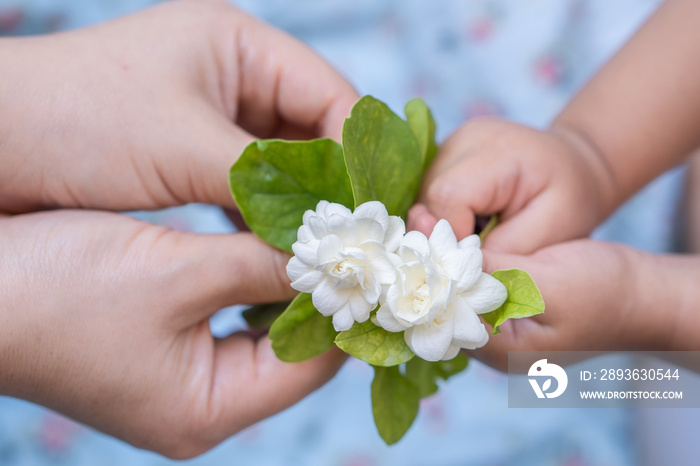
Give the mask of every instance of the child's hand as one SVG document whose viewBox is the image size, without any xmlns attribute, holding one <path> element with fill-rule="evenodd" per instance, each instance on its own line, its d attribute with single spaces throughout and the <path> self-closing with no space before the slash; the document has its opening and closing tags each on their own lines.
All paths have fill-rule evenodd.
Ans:
<svg viewBox="0 0 700 466">
<path fill-rule="evenodd" d="M 664 2 L 650 19 L 616 55 L 578 94 L 557 117 L 551 130 L 544 132 L 494 120 L 474 120 L 468 123 L 445 144 L 425 183 L 421 201 L 428 206 L 417 206 L 410 216 L 413 227 L 427 234 L 439 217 L 449 219 L 460 238 L 472 232 L 475 214 L 486 215 L 500 212 L 503 223 L 486 239 L 485 248 L 504 252 L 527 253 L 557 242 L 585 236 L 620 204 L 661 173 L 684 160 L 700 143 L 698 124 L 700 120 L 700 60 L 689 60 L 700 47 L 700 2 L 680 0 Z"/>
<path fill-rule="evenodd" d="M 540 289 L 546 305 L 545 312 L 532 318 L 508 321 L 501 327 L 502 333 L 492 337 L 486 346 L 474 352 L 474 356 L 499 369 L 506 370 L 508 351 L 528 351 L 553 350 L 565 351 L 632 350 L 700 350 L 697 335 L 700 323 L 695 304 L 698 298 L 697 281 L 700 276 L 700 265 L 697 258 L 677 256 L 657 256 L 641 252 L 625 246 L 590 240 L 576 240 L 545 248 L 529 256 L 506 255 L 485 251 L 488 270 L 520 268 L 530 273 Z"/>
<path fill-rule="evenodd" d="M 43 37 L 2 40 L 0 50 L 0 212 L 18 213 L 58 206 L 115 210 L 154 209 L 193 201 L 234 207 L 228 186 L 228 169 L 253 137 L 309 138 L 326 136 L 340 138 L 342 124 L 357 96 L 352 87 L 316 54 L 295 39 L 244 14 L 223 0 L 173 1 L 95 27 Z"/>
<path fill-rule="evenodd" d="M 474 215 L 488 215 L 499 213 L 501 224 L 487 236 L 484 247 L 494 251 L 517 253 L 530 253 L 541 247 L 565 240 L 586 236 L 611 210 L 615 187 L 604 164 L 593 149 L 581 138 L 564 128 L 540 131 L 509 122 L 490 119 L 481 119 L 468 122 L 446 141 L 424 181 L 421 202 L 410 211 L 408 226 L 428 234 L 438 219 L 445 218 L 452 224 L 458 237 L 463 238 L 474 231 Z"/>
<path fill-rule="evenodd" d="M 178 458 L 189 457 L 209 449 L 237 431 L 292 404 L 328 380 L 345 360 L 340 351 L 331 351 L 306 362 L 291 364 L 278 361 L 267 339 L 240 333 L 218 341 L 211 336 L 207 319 L 220 308 L 234 304 L 291 299 L 294 295 L 284 270 L 289 256 L 268 246 L 249 233 L 204 236 L 175 232 L 116 214 L 65 210 L 0 218 L 2 300 L 0 304 L 0 394 L 19 397 L 45 405 L 135 445 Z"/>
</svg>

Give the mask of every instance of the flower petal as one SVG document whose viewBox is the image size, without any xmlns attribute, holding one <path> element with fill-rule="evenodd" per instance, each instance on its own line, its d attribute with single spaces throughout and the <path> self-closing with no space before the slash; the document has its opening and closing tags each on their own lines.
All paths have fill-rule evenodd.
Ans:
<svg viewBox="0 0 700 466">
<path fill-rule="evenodd" d="M 334 235 L 327 235 L 321 239 L 318 248 L 318 264 L 324 264 L 338 260 L 338 255 L 342 250 L 342 244 L 340 239 Z"/>
<path fill-rule="evenodd" d="M 397 271 L 402 288 L 403 294 L 408 294 L 419 288 L 429 280 L 428 279 L 426 268 L 423 263 L 416 263 L 412 264 L 403 264 L 397 267 Z"/>
<path fill-rule="evenodd" d="M 358 239 L 356 242 L 374 241 L 379 244 L 383 243 L 385 234 L 381 224 L 372 219 L 362 218 L 356 220 L 354 228 L 356 230 Z"/>
<path fill-rule="evenodd" d="M 376 279 L 381 285 L 390 285 L 394 283 L 397 279 L 396 270 L 389 261 L 384 261 L 373 264 L 373 272 Z"/>
<path fill-rule="evenodd" d="M 355 209 L 353 216 L 357 219 L 370 219 L 376 221 L 381 226 L 382 230 L 386 230 L 389 222 L 389 216 L 386 207 L 380 201 L 370 201 L 362 204 Z"/>
<path fill-rule="evenodd" d="M 398 332 L 406 330 L 408 327 L 399 322 L 393 315 L 388 306 L 381 306 L 378 310 L 373 320 L 375 324 L 390 332 Z"/>
<path fill-rule="evenodd" d="M 384 297 L 384 301 L 381 303 L 383 307 L 388 307 L 394 315 L 398 306 L 397 300 L 402 296 L 400 283 L 396 283 L 390 286 L 389 286 Z"/>
<path fill-rule="evenodd" d="M 460 309 L 455 311 L 454 316 L 454 324 L 453 337 L 460 346 L 466 349 L 474 349 L 483 346 L 488 340 L 488 333 L 477 315 L 472 311 L 468 309 Z"/>
<path fill-rule="evenodd" d="M 506 287 L 498 280 L 490 275 L 482 272 L 475 284 L 466 292 L 460 293 L 460 297 L 467 300 L 472 310 L 478 314 L 490 312 L 499 308 L 504 303 L 507 298 L 508 294 Z"/>
<path fill-rule="evenodd" d="M 473 234 L 464 238 L 458 243 L 458 247 L 461 249 L 472 247 L 479 248 L 480 250 L 481 244 L 481 240 L 479 236 L 475 234 Z"/>
<path fill-rule="evenodd" d="M 346 306 L 334 314 L 333 315 L 332 323 L 336 331 L 346 331 L 350 329 L 355 322 L 352 316 L 350 309 Z"/>
<path fill-rule="evenodd" d="M 343 244 L 349 246 L 353 246 L 359 243 L 361 237 L 358 233 L 358 228 L 353 218 L 344 216 L 337 214 L 333 214 L 328 217 L 327 223 L 328 235 L 334 235 L 341 239 Z"/>
<path fill-rule="evenodd" d="M 323 274 L 317 271 L 313 271 L 309 273 L 292 282 L 291 282 L 290 286 L 294 289 L 301 292 L 308 293 L 312 293 L 323 279 Z"/>
<path fill-rule="evenodd" d="M 344 247 L 341 252 L 338 253 L 338 259 L 344 259 L 342 260 L 350 259 L 355 260 L 366 261 L 370 259 L 364 247 L 354 247 L 352 246 Z M 366 244 L 370 244 L 369 242 Z"/>
<path fill-rule="evenodd" d="M 352 218 L 352 212 L 345 206 L 341 204 L 337 203 L 328 203 L 325 209 L 325 214 L 327 219 L 330 219 L 331 216 L 336 215 L 347 218 Z"/>
<path fill-rule="evenodd" d="M 320 243 L 317 239 L 313 239 L 308 242 L 302 242 L 298 241 L 292 244 L 292 249 L 296 257 L 302 262 L 312 267 L 318 264 L 318 248 Z"/>
<path fill-rule="evenodd" d="M 309 293 L 313 292 L 323 279 L 323 274 L 304 264 L 295 257 L 292 257 L 287 266 L 287 273 L 291 281 L 291 287 L 297 291 Z"/>
<path fill-rule="evenodd" d="M 430 247 L 428 239 L 420 231 L 410 231 L 404 236 L 398 249 L 400 255 L 406 262 L 415 261 L 420 257 L 424 258 L 430 256 Z"/>
<path fill-rule="evenodd" d="M 489 339 L 489 335 L 488 331 L 484 327 L 480 333 L 480 339 L 473 341 L 463 341 L 455 339 L 453 340 L 453 344 L 455 344 L 462 348 L 462 349 L 471 350 L 479 349 L 487 344 Z"/>
<path fill-rule="evenodd" d="M 320 216 L 321 216 L 324 221 L 327 217 L 326 210 L 330 204 L 330 202 L 326 200 L 320 200 L 317 204 L 315 209 L 315 213 Z"/>
<path fill-rule="evenodd" d="M 350 295 L 350 290 L 342 288 L 335 288 L 328 279 L 323 279 L 312 293 L 312 302 L 315 308 L 324 315 L 327 316 L 337 312 L 346 305 Z"/>
<path fill-rule="evenodd" d="M 308 225 L 304 224 L 299 227 L 297 234 L 297 242 L 308 242 L 315 239 L 314 235 Z M 314 214 L 311 210 L 306 212 L 309 213 Z M 304 216 L 306 220 L 306 213 Z M 303 222 L 306 223 L 306 221 Z"/>
<path fill-rule="evenodd" d="M 441 218 L 435 226 L 430 236 L 429 241 L 431 251 L 439 261 L 443 258 L 452 253 L 457 247 L 457 240 L 451 226 L 447 220 Z"/>
<path fill-rule="evenodd" d="M 294 256 L 290 258 L 290 259 L 286 267 L 286 271 L 288 276 L 292 282 L 297 280 L 311 271 L 315 270 L 311 267 L 310 267 L 302 262 Z"/>
<path fill-rule="evenodd" d="M 427 322 L 430 316 L 429 313 L 430 309 L 428 308 L 416 311 L 414 308 L 414 300 L 403 296 L 398 302 L 398 310 L 395 314 L 395 318 L 401 323 L 410 327 L 423 325 Z"/>
<path fill-rule="evenodd" d="M 458 345 L 451 344 L 447 351 L 442 359 L 446 361 L 455 358 L 459 353 L 461 349 Z"/>
<path fill-rule="evenodd" d="M 455 281 L 457 292 L 466 291 L 476 283 L 482 273 L 483 257 L 481 250 L 474 248 L 458 249 L 453 250 L 442 258 L 440 264 L 451 280 Z"/>
<path fill-rule="evenodd" d="M 368 242 L 363 244 L 362 247 L 366 252 L 370 262 L 369 267 L 377 280 L 384 285 L 392 284 L 396 279 L 396 268 L 386 253 L 384 253 L 383 248 L 377 243 Z"/>
<path fill-rule="evenodd" d="M 441 324 L 436 323 L 435 321 L 418 326 L 411 327 L 405 331 L 404 336 L 406 342 L 416 355 L 425 360 L 434 362 L 442 359 L 446 354 L 451 344 L 454 324 L 452 319 L 448 319 Z"/>
<path fill-rule="evenodd" d="M 387 228 L 385 230 L 384 245 L 387 252 L 394 253 L 398 248 L 400 243 L 406 232 L 406 227 L 404 221 L 399 217 L 390 215 Z"/>
<path fill-rule="evenodd" d="M 361 288 L 361 292 L 364 297 L 363 299 L 367 302 L 375 306 L 379 299 L 382 290 L 381 285 L 373 274 L 368 274 L 365 278 L 363 285 Z"/>
<path fill-rule="evenodd" d="M 369 319 L 370 312 L 376 305 L 376 300 L 374 304 L 368 303 L 361 293 L 355 293 L 351 295 L 348 301 L 348 307 L 354 320 L 358 322 L 364 322 Z"/>
<path fill-rule="evenodd" d="M 328 233 L 326 223 L 324 219 L 317 215 L 311 215 L 305 222 L 308 226 L 312 233 L 315 238 L 320 239 L 324 238 Z"/>
<path fill-rule="evenodd" d="M 450 281 L 444 282 L 440 276 L 434 273 L 432 273 L 427 276 L 426 281 L 429 287 L 431 300 L 431 305 L 430 309 L 431 319 L 435 318 L 446 310 L 453 297 L 454 291 Z"/>
</svg>

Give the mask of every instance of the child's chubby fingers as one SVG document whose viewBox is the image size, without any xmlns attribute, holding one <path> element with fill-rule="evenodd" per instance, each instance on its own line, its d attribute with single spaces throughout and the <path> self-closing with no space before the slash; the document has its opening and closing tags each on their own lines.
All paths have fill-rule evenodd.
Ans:
<svg viewBox="0 0 700 466">
<path fill-rule="evenodd" d="M 547 192 L 531 200 L 529 204 L 521 210 L 513 214 L 505 213 L 499 215 L 499 224 L 484 238 L 482 247 L 487 250 L 495 252 L 518 254 L 530 254 L 550 245 L 577 237 L 583 237 L 588 231 L 581 228 L 575 229 L 569 218 L 561 212 L 562 197 L 554 192 Z"/>
<path fill-rule="evenodd" d="M 423 182 L 419 200 L 435 218 L 449 220 L 458 238 L 474 233 L 475 215 L 487 216 L 498 213 L 513 215 L 523 208 L 538 191 L 530 188 L 533 182 L 541 183 L 541 179 L 524 179 L 529 183 L 521 183 L 527 172 L 523 170 L 516 142 L 521 138 L 522 128 L 510 123 L 493 119 L 481 119 L 468 122 L 446 140 Z M 520 252 L 515 238 L 514 252 Z M 417 214 L 415 220 L 420 223 Z"/>
<path fill-rule="evenodd" d="M 520 321 L 507 321 L 500 326 L 501 333 L 494 335 L 490 335 L 489 341 L 484 347 L 468 352 L 468 355 L 496 369 L 504 372 L 508 371 L 508 353 L 512 351 L 524 351 L 555 350 L 548 343 L 552 329 L 539 323 L 531 318 Z"/>
<path fill-rule="evenodd" d="M 467 122 L 445 142 L 424 180 L 419 200 L 435 219 L 448 219 L 459 239 L 474 232 L 475 216 L 489 216 L 498 213 L 501 223 L 486 239 L 484 247 L 496 251 L 525 254 L 555 243 L 587 235 L 606 214 L 602 192 L 607 190 L 591 157 L 583 155 L 580 146 L 550 131 L 542 131 L 497 119 L 480 119 Z M 412 219 L 417 228 L 431 223 L 425 211 L 418 209 Z"/>
<path fill-rule="evenodd" d="M 545 303 L 544 313 L 528 318 L 511 320 L 501 326 L 502 333 L 492 336 L 484 347 L 474 352 L 474 357 L 501 370 L 507 369 L 507 351 L 590 351 L 623 349 L 627 348 L 640 349 L 662 331 L 663 324 L 658 323 L 659 318 L 650 318 L 640 306 L 635 306 L 635 297 L 639 294 L 636 271 L 641 274 L 646 268 L 643 255 L 631 248 L 593 240 L 576 240 L 547 247 L 529 255 L 503 254 L 484 250 L 484 269 L 488 274 L 496 270 L 517 268 L 524 270 L 533 278 L 541 293 Z"/>
<path fill-rule="evenodd" d="M 425 179 L 421 195 L 419 199 L 437 219 L 448 219 L 459 239 L 473 233 L 476 215 L 490 215 L 511 207 L 517 185 L 517 170 L 508 164 L 494 164 L 479 157 L 464 155 L 459 162 L 442 171 L 431 171 Z M 442 152 L 448 158 L 451 152 Z"/>
<path fill-rule="evenodd" d="M 566 345 L 575 344 L 569 337 L 569 326 L 562 323 L 559 309 L 562 298 L 559 293 L 563 289 L 553 277 L 560 276 L 564 273 L 556 260 L 546 258 L 546 256 L 505 254 L 484 250 L 484 272 L 491 273 L 497 270 L 522 269 L 529 273 L 540 290 L 545 301 L 546 308 L 544 313 L 529 318 L 508 320 L 500 326 L 500 333 L 490 336 L 489 342 L 482 348 L 469 353 L 473 357 L 501 371 L 508 371 L 508 351 L 550 351 L 571 349 Z"/>
<path fill-rule="evenodd" d="M 439 219 L 430 211 L 426 205 L 418 203 L 412 206 L 408 213 L 407 220 L 407 230 L 410 231 L 417 230 L 429 237 L 432 231 Z"/>
<path fill-rule="evenodd" d="M 475 358 L 499 370 L 504 371 L 508 370 L 508 351 L 534 351 L 538 349 L 549 349 L 553 335 L 547 321 L 549 314 L 541 314 L 530 318 L 519 320 L 508 320 L 500 326 L 501 333 L 490 336 L 489 341 L 485 346 L 470 353 Z M 509 254 L 505 254 L 484 251 L 484 272 L 491 273 L 497 270 L 502 270 L 518 268 L 525 270 L 532 274 L 539 275 L 539 269 L 532 257 Z"/>
</svg>

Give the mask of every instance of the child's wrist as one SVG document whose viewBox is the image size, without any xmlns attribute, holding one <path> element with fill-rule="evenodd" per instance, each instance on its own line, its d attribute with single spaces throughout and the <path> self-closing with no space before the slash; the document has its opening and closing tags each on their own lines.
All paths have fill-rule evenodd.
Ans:
<svg viewBox="0 0 700 466">
<path fill-rule="evenodd" d="M 553 136 L 566 144 L 577 154 L 588 169 L 588 173 L 580 173 L 581 176 L 589 175 L 596 188 L 591 194 L 596 200 L 595 205 L 598 222 L 602 221 L 616 209 L 624 200 L 617 178 L 606 156 L 596 144 L 594 140 L 576 127 L 558 118 L 550 126 L 548 132 Z"/>
<path fill-rule="evenodd" d="M 19 319 L 14 314 L 17 310 L 17 306 L 15 305 L 16 297 L 10 296 L 13 286 L 9 281 L 6 273 L 0 273 L 0 296 L 2 296 L 2 301 L 0 301 L 0 395 L 5 396 L 17 396 L 19 393 L 16 388 L 18 376 L 18 364 L 22 365 L 22 358 L 27 355 L 16 350 L 19 348 L 18 343 L 21 338 L 23 331 L 19 326 Z"/>
<path fill-rule="evenodd" d="M 7 83 L 7 76 L 4 80 L 0 80 L 0 159 L 5 160 L 9 157 L 8 142 L 10 139 L 10 130 L 12 126 L 12 122 L 13 118 L 9 118 L 8 109 L 12 109 L 9 100 L 17 91 L 16 86 L 14 89 L 11 83 Z M 11 40 L 6 38 L 0 38 L 0 63 L 2 63 L 2 71 L 3 75 L 7 75 L 8 67 L 13 65 L 8 48 L 11 48 Z"/>
<path fill-rule="evenodd" d="M 658 279 L 663 278 L 668 301 L 660 303 L 660 308 L 659 312 L 664 314 L 665 325 L 669 330 L 668 343 L 664 349 L 671 351 L 692 351 L 700 350 L 700 340 L 697 335 L 700 330 L 700 312 L 698 312 L 698 305 L 700 298 L 700 257 L 693 255 L 667 255 L 654 256 L 657 263 L 655 273 Z"/>
<path fill-rule="evenodd" d="M 674 351 L 698 349 L 692 341 L 697 341 L 696 333 L 700 322 L 697 318 L 692 319 L 693 308 L 697 305 L 700 290 L 697 286 L 700 267 L 697 259 L 681 256 L 653 254 L 630 249 L 634 257 L 631 264 L 630 272 L 635 278 L 629 296 L 630 310 L 627 321 L 634 323 L 629 344 L 631 350 L 645 350 Z"/>
</svg>

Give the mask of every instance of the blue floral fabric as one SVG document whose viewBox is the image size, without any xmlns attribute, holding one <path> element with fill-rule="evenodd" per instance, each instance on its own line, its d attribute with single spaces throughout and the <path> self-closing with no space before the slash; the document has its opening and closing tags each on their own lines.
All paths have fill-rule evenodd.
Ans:
<svg viewBox="0 0 700 466">
<path fill-rule="evenodd" d="M 659 3 L 653 0 L 476 0 L 472 1 L 384 0 L 237 0 L 244 9 L 307 42 L 336 67 L 364 94 L 372 94 L 401 113 L 404 102 L 421 95 L 433 110 L 442 140 L 471 116 L 495 115 L 543 128 L 585 82 L 637 28 Z M 507 409 L 506 376 L 474 361 L 467 371 L 446 383 L 438 395 L 423 401 L 417 422 L 400 443 L 387 448 L 375 432 L 371 415 L 369 388 L 372 373 L 365 364 L 351 360 L 331 382 L 287 411 L 247 429 L 210 452 L 184 464 L 193 465 L 329 465 L 348 466 L 405 465 L 581 466 L 592 465 L 633 465 L 638 463 L 633 413 L 626 410 L 525 410 Z M 0 397 L 0 466 L 46 465 L 166 465 L 174 463 L 155 454 L 141 451 L 28 402 Z M 148 6 L 150 0 L 0 0 L 0 35 L 36 34 L 87 25 Z M 596 232 L 597 237 L 624 242 L 652 251 L 667 251 L 671 245 L 674 206 L 681 174 L 676 170 L 653 183 Z M 216 207 L 192 205 L 155 213 L 136 213 L 138 217 L 180 229 L 198 231 L 233 231 Z M 239 308 L 225 309 L 212 319 L 213 332 L 223 335 L 243 326 Z"/>
</svg>

